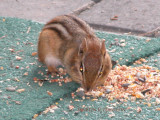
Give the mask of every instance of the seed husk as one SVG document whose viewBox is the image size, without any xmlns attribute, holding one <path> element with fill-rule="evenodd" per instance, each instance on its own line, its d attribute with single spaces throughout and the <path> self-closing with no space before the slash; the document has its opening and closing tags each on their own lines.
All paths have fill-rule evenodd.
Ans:
<svg viewBox="0 0 160 120">
<path fill-rule="evenodd" d="M 110 89 L 106 89 L 105 93 L 108 94 L 112 92 Z"/>
<path fill-rule="evenodd" d="M 136 81 L 132 82 L 138 85 L 140 85 L 140 83 Z"/>
<path fill-rule="evenodd" d="M 125 84 L 120 85 L 123 87 L 127 87 L 131 84 L 128 83 L 125 83 Z"/>
<path fill-rule="evenodd" d="M 142 82 L 146 82 L 146 79 L 144 78 L 138 78 L 138 80 Z"/>
<path fill-rule="evenodd" d="M 21 93 L 25 91 L 25 89 L 20 89 L 16 90 L 18 93 Z"/>
<path fill-rule="evenodd" d="M 16 87 L 12 87 L 11 85 L 11 87 L 7 87 L 6 90 L 12 92 L 16 91 Z"/>
<path fill-rule="evenodd" d="M 147 92 L 151 91 L 151 89 L 147 89 L 141 92 L 144 96 Z"/>
<path fill-rule="evenodd" d="M 21 105 L 21 102 L 19 101 L 15 101 L 16 104 Z"/>
</svg>

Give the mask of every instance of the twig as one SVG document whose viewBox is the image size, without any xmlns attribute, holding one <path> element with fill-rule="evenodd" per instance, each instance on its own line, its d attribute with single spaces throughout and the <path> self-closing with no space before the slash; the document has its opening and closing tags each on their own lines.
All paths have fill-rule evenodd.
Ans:
<svg viewBox="0 0 160 120">
<path fill-rule="evenodd" d="M 7 36 L 4 36 L 0 37 L 0 39 L 2 39 L 6 37 Z"/>
<path fill-rule="evenodd" d="M 28 34 L 30 32 L 31 28 L 32 27 L 28 27 L 28 29 L 26 33 Z"/>
<path fill-rule="evenodd" d="M 103 0 L 95 0 L 91 2 L 90 2 L 75 10 L 71 13 L 69 14 L 74 15 L 78 15 L 84 11 L 90 8 L 99 2 Z"/>
<path fill-rule="evenodd" d="M 149 32 L 142 34 L 141 35 L 141 36 L 150 37 L 160 37 L 160 27 L 157 28 Z"/>
</svg>

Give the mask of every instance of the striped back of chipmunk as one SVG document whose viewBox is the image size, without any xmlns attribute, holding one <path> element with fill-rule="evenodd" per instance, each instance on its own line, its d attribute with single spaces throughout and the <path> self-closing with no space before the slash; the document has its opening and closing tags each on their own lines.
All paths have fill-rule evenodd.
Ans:
<svg viewBox="0 0 160 120">
<path fill-rule="evenodd" d="M 89 26 L 88 24 L 87 24 L 82 20 L 74 16 L 70 15 L 64 15 L 56 17 L 50 21 L 45 25 L 43 29 L 50 29 L 56 31 L 59 36 L 63 39 L 73 40 L 71 39 L 74 38 L 81 40 L 79 39 L 84 38 L 86 37 L 89 36 L 91 37 L 96 35 L 94 33 L 92 30 Z"/>
</svg>

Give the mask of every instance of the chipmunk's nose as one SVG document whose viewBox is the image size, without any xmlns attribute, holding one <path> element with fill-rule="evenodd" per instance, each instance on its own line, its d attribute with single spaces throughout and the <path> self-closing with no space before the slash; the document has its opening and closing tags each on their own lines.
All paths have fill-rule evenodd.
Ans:
<svg viewBox="0 0 160 120">
<path fill-rule="evenodd" d="M 85 91 L 88 92 L 92 90 L 90 86 L 86 86 Z"/>
<path fill-rule="evenodd" d="M 90 91 L 90 87 L 87 87 L 86 90 L 87 92 Z"/>
<path fill-rule="evenodd" d="M 86 93 L 87 92 L 88 92 L 92 90 L 92 89 L 91 85 L 83 84 L 82 85 L 82 86 Z"/>
</svg>

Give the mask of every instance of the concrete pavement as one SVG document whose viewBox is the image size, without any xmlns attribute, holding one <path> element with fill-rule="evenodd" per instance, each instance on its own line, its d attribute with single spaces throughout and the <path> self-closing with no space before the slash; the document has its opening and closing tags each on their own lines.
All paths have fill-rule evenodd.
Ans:
<svg viewBox="0 0 160 120">
<path fill-rule="evenodd" d="M 0 16 L 5 16 L 23 18 L 45 23 L 49 20 L 58 15 L 66 14 L 70 14 L 71 13 L 75 14 L 87 22 L 95 29 L 111 32 L 136 34 L 137 35 L 152 31 L 152 33 L 155 32 L 159 32 L 155 35 L 156 34 L 149 35 L 152 37 L 159 37 L 160 35 L 160 29 L 156 30 L 154 30 L 160 26 L 160 12 L 159 14 L 160 8 L 160 1 L 158 0 L 151 1 L 149 0 L 114 0 L 76 0 L 76 2 L 73 0 L 53 0 L 55 1 L 47 0 L 12 0 L 1 0 L 0 3 Z"/>
</svg>

